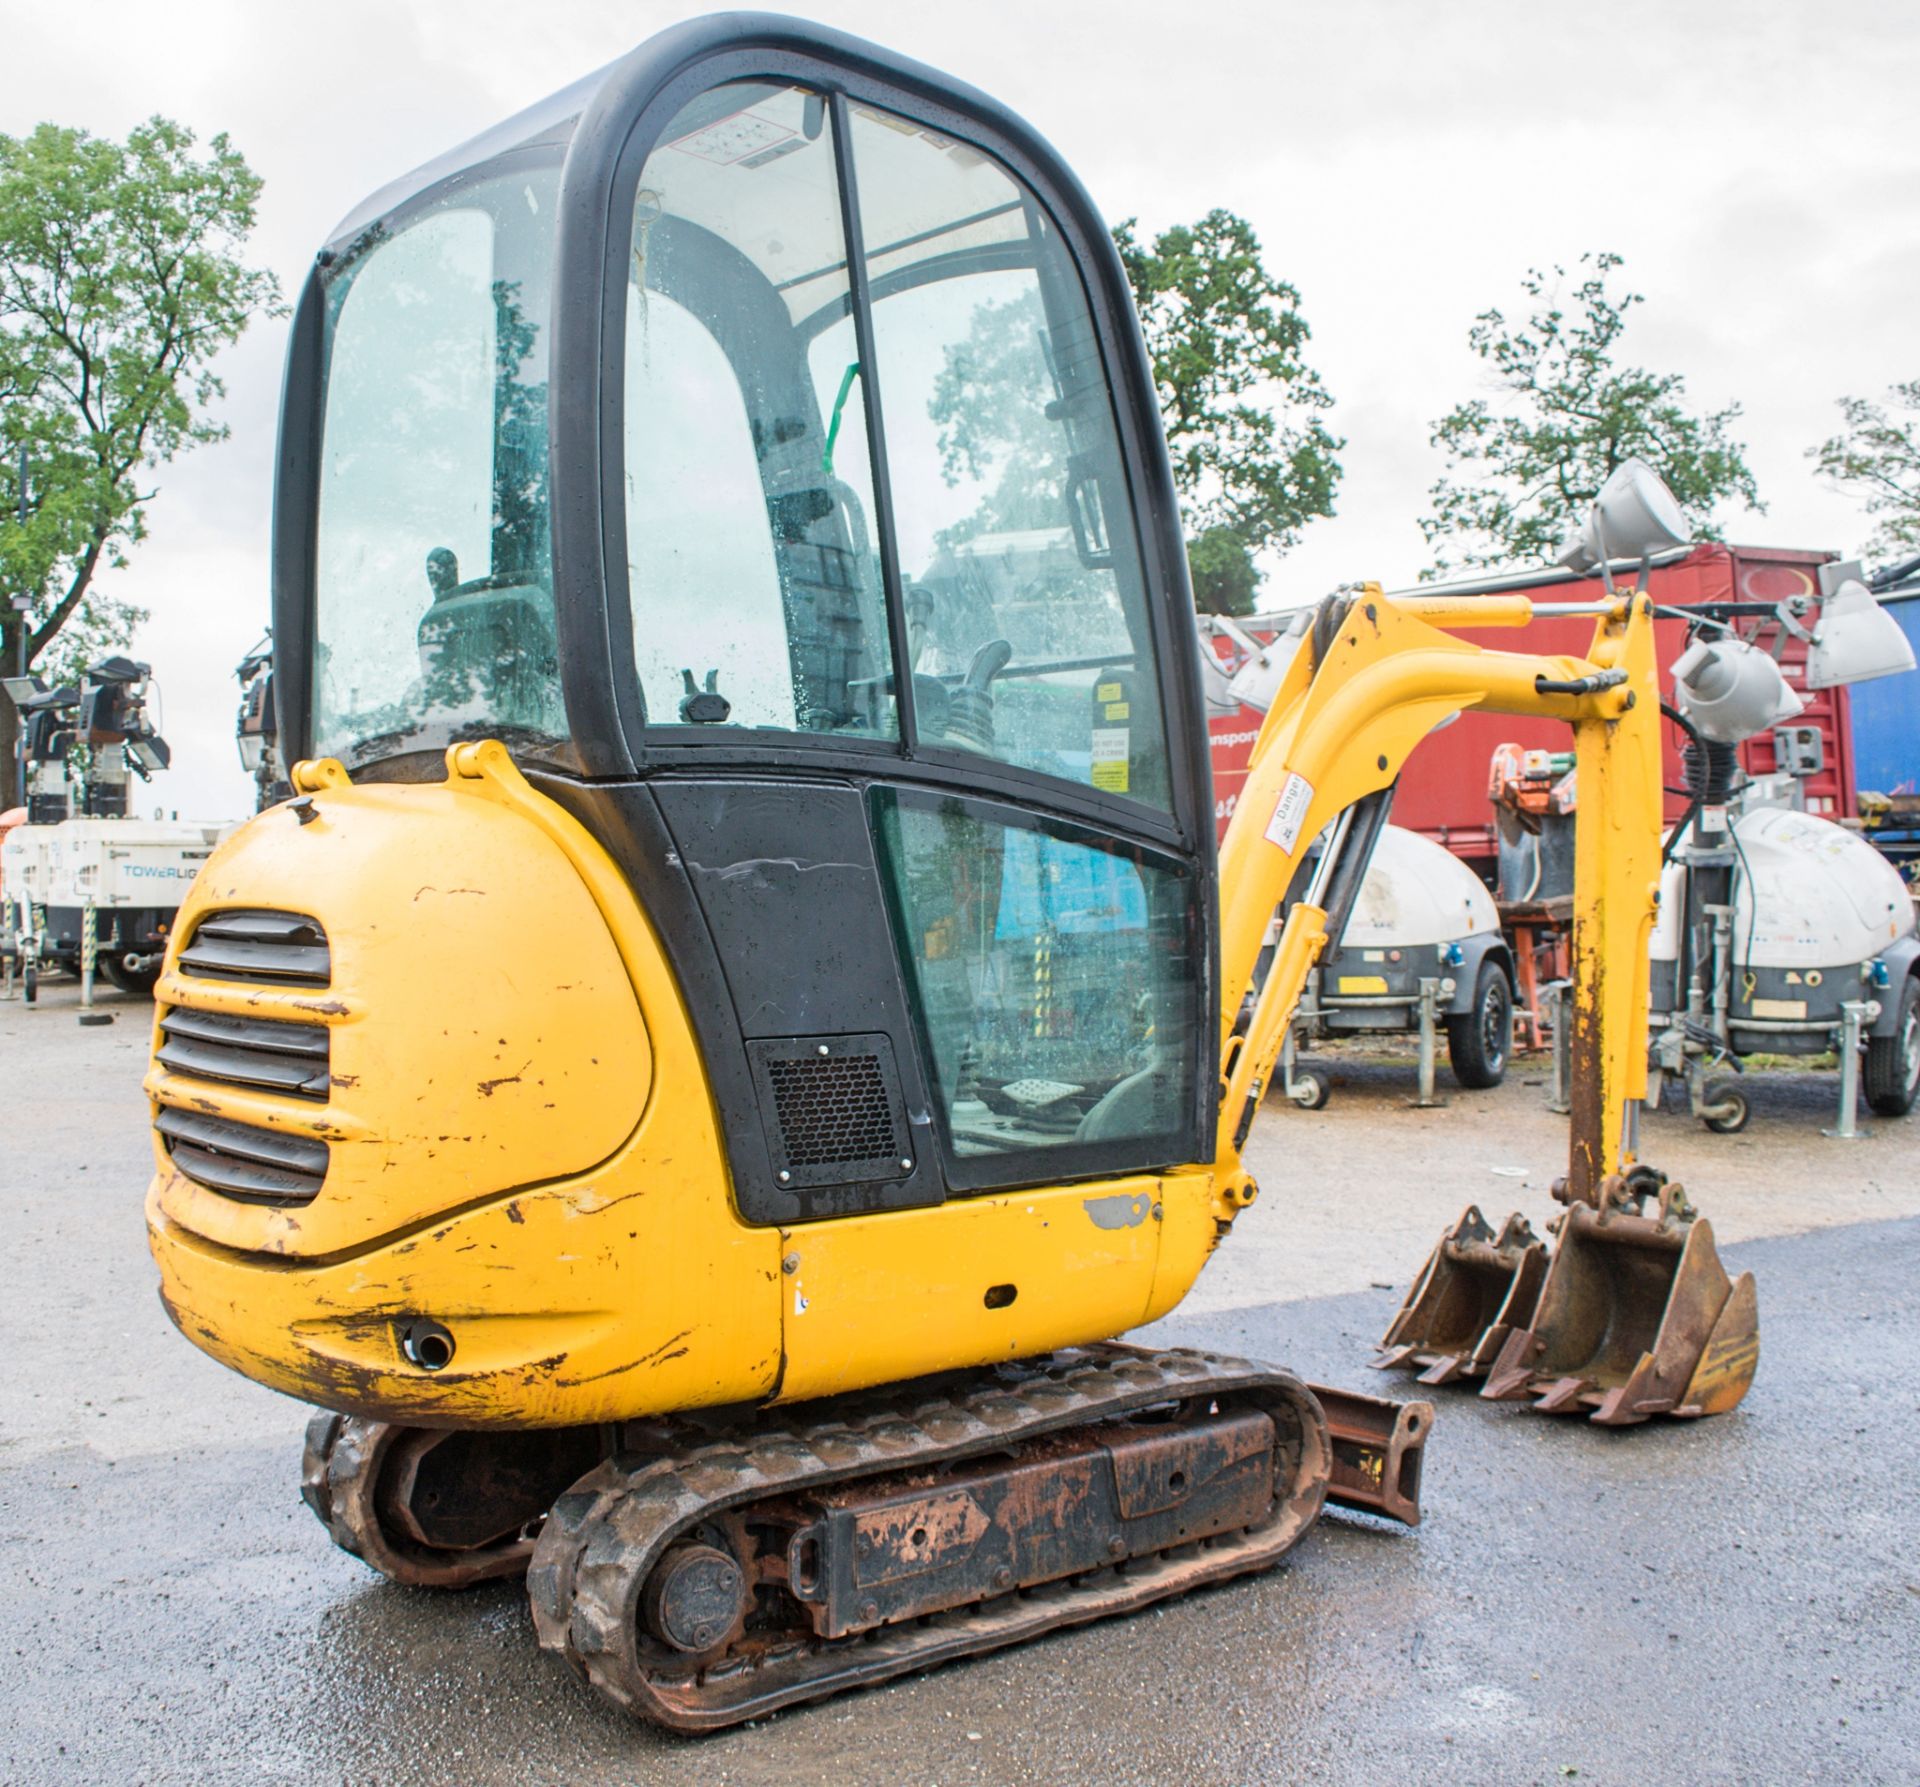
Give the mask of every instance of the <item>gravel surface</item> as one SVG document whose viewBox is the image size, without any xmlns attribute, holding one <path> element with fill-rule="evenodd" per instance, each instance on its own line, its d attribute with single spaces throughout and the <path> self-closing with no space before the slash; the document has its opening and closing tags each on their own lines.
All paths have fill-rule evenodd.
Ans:
<svg viewBox="0 0 1920 1787">
<path fill-rule="evenodd" d="M 1911 1537 L 1920 1463 L 1920 1125 L 1881 1124 L 1861 1143 L 1828 1141 L 1833 1075 L 1755 1075 L 1756 1119 L 1742 1137 L 1715 1138 L 1684 1117 L 1649 1117 L 1646 1155 L 1686 1181 L 1739 1268 L 1759 1274 L 1765 1350 L 1757 1388 L 1733 1417 L 1609 1433 L 1442 1391 L 1425 1483 L 1426 1524 L 1412 1535 L 1330 1518 L 1272 1575 L 705 1740 L 674 1740 L 606 1710 L 537 1648 L 517 1586 L 441 1596 L 391 1587 L 330 1546 L 296 1497 L 301 1408 L 223 1371 L 172 1333 L 157 1304 L 138 1214 L 148 1163 L 140 1080 L 152 1008 L 116 998 L 113 1027 L 78 1030 L 69 989 L 55 988 L 38 1012 L 0 1003 L 7 1262 L 0 1314 L 0 1782 L 592 1783 L 639 1782 L 1559 1782 L 1912 1780 L 1920 1728 L 1920 1554 Z M 1274 1358 L 1323 1381 L 1381 1389 L 1362 1364 L 1425 1249 L 1467 1201 L 1544 1218 L 1565 1135 L 1526 1068 L 1507 1087 L 1416 1112 L 1409 1063 L 1345 1054 L 1326 1111 L 1269 1110 L 1252 1142 L 1263 1191 L 1188 1303 L 1151 1336 Z"/>
<path fill-rule="evenodd" d="M 1496 1227 L 1510 1210 L 1524 1211 L 1539 1232 L 1558 1211 L 1549 1187 L 1566 1170 L 1567 1120 L 1546 1109 L 1550 1069 L 1544 1056 L 1520 1059 L 1501 1088 L 1464 1092 L 1443 1068 L 1437 1077 L 1444 1107 L 1416 1109 L 1414 1060 L 1351 1047 L 1311 1058 L 1310 1066 L 1332 1072 L 1333 1099 L 1318 1113 L 1269 1100 L 1245 1156 L 1262 1190 L 1183 1307 L 1183 1313 L 1209 1312 L 1404 1282 L 1468 1202 L 1477 1203 Z M 1742 1076 L 1755 1113 L 1742 1134 L 1717 1136 L 1677 1107 L 1643 1116 L 1642 1157 L 1683 1183 L 1723 1244 L 1850 1223 L 1920 1215 L 1920 1113 L 1896 1122 L 1859 1116 L 1860 1137 L 1850 1141 L 1825 1136 L 1837 1118 L 1837 1073 L 1768 1070 Z"/>
</svg>

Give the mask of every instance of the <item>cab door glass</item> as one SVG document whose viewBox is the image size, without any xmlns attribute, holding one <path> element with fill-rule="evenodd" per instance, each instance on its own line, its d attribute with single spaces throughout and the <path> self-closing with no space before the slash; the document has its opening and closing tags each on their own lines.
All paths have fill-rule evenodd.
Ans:
<svg viewBox="0 0 1920 1787">
<path fill-rule="evenodd" d="M 1191 880 L 1180 867 L 1142 850 L 1053 829 L 1014 808 L 904 790 L 879 793 L 877 822 L 906 971 L 950 1145 L 950 1168 L 956 1184 L 968 1188 L 1021 1182 L 1047 1165 L 1017 1158 L 1079 1145 L 1127 1144 L 1135 1167 L 1184 1157 L 1199 1049 Z"/>
<path fill-rule="evenodd" d="M 625 342 L 625 505 L 635 661 L 651 726 L 685 726 L 687 739 L 757 727 L 856 737 L 896 736 L 891 657 L 872 524 L 872 478 L 860 416 L 864 398 L 851 349 L 827 343 L 852 340 L 838 167 L 828 111 L 820 97 L 795 86 L 735 82 L 699 96 L 669 124 L 640 175 L 632 227 Z"/>
<path fill-rule="evenodd" d="M 873 313 L 873 341 L 921 738 L 1166 808 L 1169 782 L 1146 597 L 1110 393 L 1085 294 L 1051 219 L 1028 191 L 985 155 L 901 118 L 856 104 L 851 132 Z"/>
</svg>

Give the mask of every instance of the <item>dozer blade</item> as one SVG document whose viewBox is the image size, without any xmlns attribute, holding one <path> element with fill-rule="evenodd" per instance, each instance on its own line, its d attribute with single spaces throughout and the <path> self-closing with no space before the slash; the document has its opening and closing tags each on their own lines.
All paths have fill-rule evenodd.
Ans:
<svg viewBox="0 0 1920 1787">
<path fill-rule="evenodd" d="M 1433 1421 L 1433 1405 L 1424 1401 L 1403 1403 L 1312 1383 L 1308 1388 L 1323 1409 L 1332 1449 L 1327 1502 L 1416 1526 L 1420 1523 L 1419 1486 L 1425 1439 Z"/>
<path fill-rule="evenodd" d="M 1489 1400 L 1527 1400 L 1544 1413 L 1584 1413 L 1601 1425 L 1629 1425 L 1661 1413 L 1689 1417 L 1726 1412 L 1738 1404 L 1751 1384 L 1758 1361 L 1757 1300 L 1751 1273 L 1731 1281 L 1718 1257 L 1710 1224 L 1692 1211 L 1678 1185 L 1660 1187 L 1657 1214 L 1645 1211 L 1653 1187 L 1611 1178 L 1603 1188 L 1600 1208 L 1575 1200 L 1555 1225 L 1558 1239 L 1531 1325 L 1510 1334 L 1479 1393 Z"/>
<path fill-rule="evenodd" d="M 1477 1206 L 1469 1206 L 1454 1227 L 1442 1236 L 1382 1341 L 1374 1369 L 1416 1369 L 1423 1384 L 1442 1385 L 1464 1378 L 1484 1376 L 1513 1333 L 1531 1323 L 1547 1269 L 1547 1252 L 1522 1215 L 1513 1214 L 1496 1237 Z"/>
</svg>

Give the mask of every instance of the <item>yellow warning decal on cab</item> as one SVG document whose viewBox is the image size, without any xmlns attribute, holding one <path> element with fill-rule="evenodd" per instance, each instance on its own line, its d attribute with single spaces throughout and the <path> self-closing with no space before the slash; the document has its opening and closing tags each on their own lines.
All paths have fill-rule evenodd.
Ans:
<svg viewBox="0 0 1920 1787">
<path fill-rule="evenodd" d="M 1124 688 L 1120 682 L 1108 682 L 1097 685 L 1095 692 L 1095 700 L 1102 703 L 1121 701 L 1124 697 Z"/>
</svg>

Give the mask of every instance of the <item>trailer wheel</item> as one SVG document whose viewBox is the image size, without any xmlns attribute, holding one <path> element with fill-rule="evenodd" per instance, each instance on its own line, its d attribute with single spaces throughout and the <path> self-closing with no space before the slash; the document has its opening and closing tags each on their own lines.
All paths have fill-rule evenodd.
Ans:
<svg viewBox="0 0 1920 1787">
<path fill-rule="evenodd" d="M 1709 1130 L 1721 1134 L 1734 1134 L 1744 1129 L 1750 1120 L 1751 1105 L 1744 1089 L 1733 1078 L 1719 1078 L 1706 1083 L 1702 1089 L 1702 1121 Z"/>
<path fill-rule="evenodd" d="M 1319 1074 L 1309 1072 L 1294 1075 L 1289 1097 L 1302 1109 L 1317 1110 L 1324 1108 L 1329 1101 L 1331 1093 L 1330 1081 Z"/>
<path fill-rule="evenodd" d="M 148 965 L 138 969 L 128 966 L 128 957 L 123 954 L 102 953 L 98 958 L 98 965 L 107 980 L 120 991 L 135 996 L 150 996 L 159 978 L 163 963 L 162 955 L 155 951 L 147 960 Z"/>
<path fill-rule="evenodd" d="M 1920 1094 L 1920 978 L 1909 975 L 1903 983 L 1893 1034 L 1869 1038 L 1866 1053 L 1864 1086 L 1869 1107 L 1876 1115 L 1895 1117 L 1908 1115 Z"/>
<path fill-rule="evenodd" d="M 1455 1079 L 1465 1088 L 1486 1090 L 1502 1083 L 1511 1047 L 1513 995 L 1507 974 L 1497 961 L 1483 961 L 1477 977 L 1472 1007 L 1466 1013 L 1446 1020 L 1449 1059 Z"/>
</svg>

